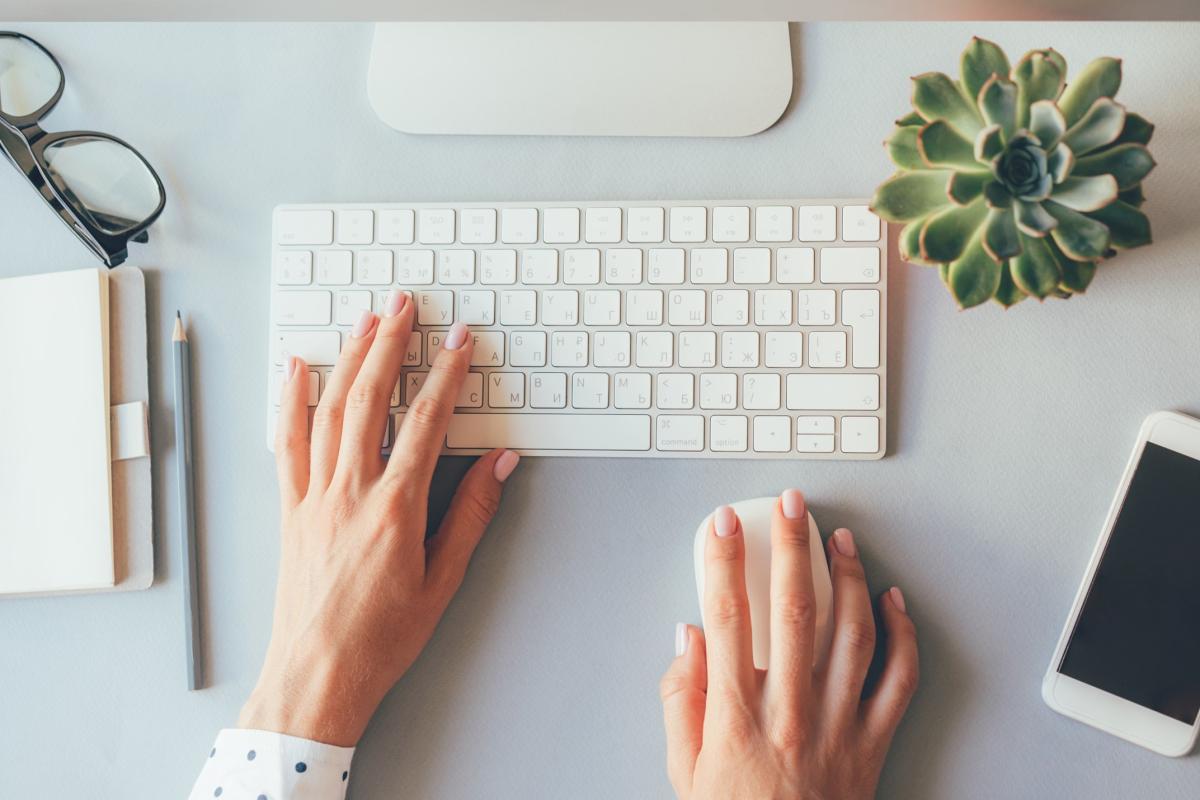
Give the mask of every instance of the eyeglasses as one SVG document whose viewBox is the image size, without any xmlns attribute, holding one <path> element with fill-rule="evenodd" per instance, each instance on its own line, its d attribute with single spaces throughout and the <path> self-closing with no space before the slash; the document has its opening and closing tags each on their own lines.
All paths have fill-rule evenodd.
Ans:
<svg viewBox="0 0 1200 800">
<path fill-rule="evenodd" d="M 147 228 L 157 219 L 165 204 L 165 193 L 161 180 L 143 156 L 122 140 L 107 134 L 85 131 L 48 133 L 38 124 L 57 104 L 64 90 L 65 76 L 56 58 L 36 41 L 19 33 L 0 31 L 0 150 L 24 174 L 46 202 L 72 230 L 107 266 L 114 267 L 126 261 L 128 241 L 148 242 Z"/>
</svg>

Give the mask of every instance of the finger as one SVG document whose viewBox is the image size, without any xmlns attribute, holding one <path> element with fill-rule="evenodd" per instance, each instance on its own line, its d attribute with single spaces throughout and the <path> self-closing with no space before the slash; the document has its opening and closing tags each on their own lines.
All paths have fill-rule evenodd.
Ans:
<svg viewBox="0 0 1200 800">
<path fill-rule="evenodd" d="M 458 487 L 437 533 L 427 544 L 427 579 L 443 602 L 447 603 L 460 586 L 470 559 L 478 543 L 499 507 L 504 484 L 518 464 L 519 456 L 513 451 L 497 449 L 479 458 L 467 473 Z"/>
<path fill-rule="evenodd" d="M 707 673 L 704 633 L 693 626 L 678 623 L 676 630 L 676 656 L 660 682 L 660 694 L 662 700 L 666 735 L 668 776 L 678 797 L 685 797 L 691 791 L 696 762 L 701 748 L 706 701 Z"/>
<path fill-rule="evenodd" d="M 816 604 L 813 580 L 808 513 L 803 495 L 796 489 L 784 491 L 776 505 L 771 526 L 772 545 L 771 554 L 770 655 L 766 681 L 768 704 L 778 723 L 785 725 L 797 724 L 811 689 L 814 655 Z"/>
<path fill-rule="evenodd" d="M 875 737 L 885 751 L 918 686 L 919 676 L 919 661 L 915 626 L 907 613 L 903 594 L 894 586 L 880 598 L 879 605 L 885 631 L 886 645 L 884 665 L 875 691 L 864 706 L 864 724 L 869 735 Z"/>
<path fill-rule="evenodd" d="M 738 706 L 748 707 L 757 681 L 752 658 L 752 642 L 750 613 L 745 581 L 744 540 L 741 524 L 732 508 L 722 505 L 713 513 L 705 549 L 704 621 L 708 655 L 709 683 L 717 716 L 736 711 Z"/>
<path fill-rule="evenodd" d="M 827 711 L 834 719 L 843 721 L 857 716 L 866 675 L 874 652 L 875 628 L 865 576 L 851 532 L 843 528 L 834 531 L 829 547 L 832 584 L 834 632 L 825 681 Z"/>
<path fill-rule="evenodd" d="M 285 509 L 290 509 L 299 503 L 306 493 L 309 477 L 308 376 L 307 366 L 301 358 L 293 356 L 288 359 L 280 393 L 280 404 L 276 426 L 275 443 L 275 452 L 281 499 Z"/>
<path fill-rule="evenodd" d="M 451 415 L 469 367 L 473 344 L 467 326 L 459 321 L 451 327 L 422 388 L 404 416 L 386 470 L 387 479 L 397 482 L 410 482 L 421 492 L 426 492 L 440 454 Z"/>
<path fill-rule="evenodd" d="M 414 306 L 406 293 L 396 290 L 389 297 L 372 343 L 348 393 L 336 471 L 340 474 L 356 478 L 369 478 L 377 476 L 381 468 L 382 460 L 380 452 L 387 422 L 390 397 L 397 384 L 412 329 Z"/>
<path fill-rule="evenodd" d="M 344 342 L 335 367 L 329 377 L 314 414 L 311 444 L 311 462 L 309 488 L 323 491 L 329 485 L 335 470 L 342 432 L 347 394 L 356 377 L 369 349 L 377 327 L 377 316 L 365 309 L 359 319 Z"/>
</svg>

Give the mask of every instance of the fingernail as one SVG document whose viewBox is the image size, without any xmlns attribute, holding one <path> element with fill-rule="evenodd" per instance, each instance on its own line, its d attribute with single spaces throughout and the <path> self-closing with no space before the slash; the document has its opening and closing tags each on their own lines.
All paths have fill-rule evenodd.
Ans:
<svg viewBox="0 0 1200 800">
<path fill-rule="evenodd" d="M 800 519 L 805 513 L 805 506 L 803 496 L 799 490 L 793 489 L 786 489 L 781 496 L 783 515 L 788 519 Z"/>
<path fill-rule="evenodd" d="M 443 343 L 443 349 L 450 350 L 457 350 L 463 346 L 467 340 L 468 330 L 467 326 L 461 322 L 456 322 L 451 327 Z"/>
<path fill-rule="evenodd" d="M 717 536 L 722 537 L 728 537 L 734 535 L 737 529 L 737 518 L 735 513 L 731 507 L 726 504 L 717 508 L 714 513 L 714 525 Z"/>
<path fill-rule="evenodd" d="M 856 549 L 852 534 L 848 529 L 840 528 L 835 531 L 833 535 L 833 539 L 836 550 L 841 554 L 848 557 L 854 557 L 856 554 Z"/>
<path fill-rule="evenodd" d="M 685 655 L 687 651 L 689 642 L 688 629 L 686 623 L 678 622 L 675 628 L 675 656 L 678 657 Z"/>
<path fill-rule="evenodd" d="M 374 313 L 365 309 L 351 331 L 352 338 L 360 338 L 366 335 L 370 331 L 375 319 Z"/>
<path fill-rule="evenodd" d="M 384 316 L 389 317 L 393 317 L 397 315 L 405 308 L 408 299 L 407 294 L 401 291 L 393 291 L 389 296 L 384 311 Z"/>
<path fill-rule="evenodd" d="M 891 600 L 893 603 L 901 612 L 906 613 L 906 605 L 904 597 L 899 587 L 892 587 L 889 591 Z"/>
<path fill-rule="evenodd" d="M 512 473 L 516 467 L 519 461 L 519 456 L 516 452 L 509 450 L 505 450 L 497 459 L 494 465 L 493 473 L 496 480 L 503 483 Z"/>
</svg>

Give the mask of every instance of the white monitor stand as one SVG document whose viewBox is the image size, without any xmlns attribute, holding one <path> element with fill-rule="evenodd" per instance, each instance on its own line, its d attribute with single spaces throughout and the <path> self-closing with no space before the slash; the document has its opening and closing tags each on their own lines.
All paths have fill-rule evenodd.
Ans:
<svg viewBox="0 0 1200 800">
<path fill-rule="evenodd" d="M 494 22 L 486 23 L 377 23 L 368 73 L 368 98 L 385 124 L 407 133 L 674 136 L 744 136 L 762 131 L 779 119 L 790 101 L 793 74 L 788 26 L 785 22 Z"/>
</svg>

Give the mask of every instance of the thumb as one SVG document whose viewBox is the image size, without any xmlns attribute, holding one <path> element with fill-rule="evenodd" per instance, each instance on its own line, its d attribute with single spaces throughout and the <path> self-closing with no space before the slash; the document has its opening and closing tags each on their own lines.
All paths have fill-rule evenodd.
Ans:
<svg viewBox="0 0 1200 800">
<path fill-rule="evenodd" d="M 448 602 L 461 584 L 469 561 L 480 539 L 499 507 L 504 483 L 515 468 L 519 460 L 517 453 L 509 450 L 497 449 L 479 458 L 460 483 L 437 533 L 426 543 L 427 555 L 427 578 L 441 595 L 444 603 Z"/>
<path fill-rule="evenodd" d="M 707 675 L 705 639 L 703 632 L 694 626 L 678 623 L 676 638 L 676 650 L 678 654 L 661 680 L 660 690 L 663 706 L 667 745 L 667 764 L 668 776 L 678 797 L 685 798 L 691 791 L 695 766 L 701 747 L 706 701 Z"/>
</svg>

